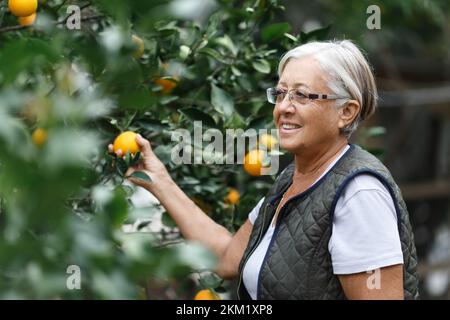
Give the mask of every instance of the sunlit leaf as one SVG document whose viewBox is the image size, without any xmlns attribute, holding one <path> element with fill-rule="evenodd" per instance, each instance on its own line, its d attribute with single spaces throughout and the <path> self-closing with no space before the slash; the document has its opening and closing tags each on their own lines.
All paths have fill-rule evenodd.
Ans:
<svg viewBox="0 0 450 320">
<path fill-rule="evenodd" d="M 268 26 L 264 28 L 261 32 L 261 36 L 263 41 L 267 43 L 282 37 L 285 33 L 289 32 L 291 28 L 289 24 L 290 23 L 276 23 Z"/>
<path fill-rule="evenodd" d="M 234 101 L 231 95 L 230 95 L 225 91 L 214 84 L 211 84 L 211 103 L 217 111 L 226 116 L 229 117 L 233 114 L 234 110 Z"/>
<path fill-rule="evenodd" d="M 255 67 L 253 68 L 259 72 L 266 74 L 269 74 L 271 70 L 270 65 L 268 61 L 263 59 L 259 59 L 257 60 L 252 62 L 252 66 Z"/>
</svg>

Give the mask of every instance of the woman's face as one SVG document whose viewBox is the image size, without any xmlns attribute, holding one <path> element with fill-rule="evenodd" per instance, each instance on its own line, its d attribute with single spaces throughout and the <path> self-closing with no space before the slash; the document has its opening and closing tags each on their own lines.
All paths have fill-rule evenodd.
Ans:
<svg viewBox="0 0 450 320">
<path fill-rule="evenodd" d="M 338 123 L 339 121 L 339 115 L 338 110 L 335 106 L 336 100 L 312 100 L 306 99 L 303 104 L 291 102 L 287 94 L 283 101 L 276 104 L 273 113 L 275 124 L 279 131 L 280 147 L 290 152 L 294 153 L 306 150 L 317 150 L 317 148 L 326 148 L 336 142 L 340 136 Z M 300 92 L 314 94 L 334 94 L 327 86 L 327 79 L 318 62 L 313 57 L 304 57 L 296 59 L 290 59 L 286 65 L 276 88 L 288 91 L 297 88 Z"/>
</svg>

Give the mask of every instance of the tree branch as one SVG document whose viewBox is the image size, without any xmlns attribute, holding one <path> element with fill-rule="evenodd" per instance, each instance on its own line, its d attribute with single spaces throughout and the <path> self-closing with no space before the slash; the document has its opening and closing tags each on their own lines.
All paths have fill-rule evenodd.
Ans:
<svg viewBox="0 0 450 320">
<path fill-rule="evenodd" d="M 0 33 L 2 33 L 27 29 L 33 26 L 34 25 L 24 26 L 20 25 L 16 25 L 14 26 L 10 26 L 2 28 L 0 28 Z M 103 15 L 93 15 L 95 16 L 86 17 L 81 19 L 81 21 L 97 20 L 106 17 Z M 58 25 L 65 24 L 68 17 L 67 16 L 64 20 L 58 21 L 53 24 Z"/>
</svg>

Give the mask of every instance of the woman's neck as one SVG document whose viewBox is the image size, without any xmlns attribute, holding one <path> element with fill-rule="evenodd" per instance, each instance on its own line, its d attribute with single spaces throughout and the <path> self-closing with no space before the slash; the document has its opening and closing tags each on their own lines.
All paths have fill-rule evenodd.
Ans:
<svg viewBox="0 0 450 320">
<path fill-rule="evenodd" d="M 295 159 L 296 169 L 294 175 L 294 179 L 304 179 L 309 177 L 313 177 L 320 176 L 332 162 L 343 149 L 347 146 L 348 142 L 346 138 L 342 138 L 329 145 L 325 146 L 311 152 L 302 152 L 295 155 Z"/>
</svg>

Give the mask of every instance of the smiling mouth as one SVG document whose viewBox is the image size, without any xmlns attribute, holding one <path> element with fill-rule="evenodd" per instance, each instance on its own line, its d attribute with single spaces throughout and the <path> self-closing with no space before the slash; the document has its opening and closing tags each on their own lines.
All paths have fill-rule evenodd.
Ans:
<svg viewBox="0 0 450 320">
<path fill-rule="evenodd" d="M 279 131 L 283 133 L 291 133 L 296 131 L 302 128 L 303 127 L 297 124 L 289 123 L 282 122 L 280 126 L 279 127 Z"/>
</svg>

